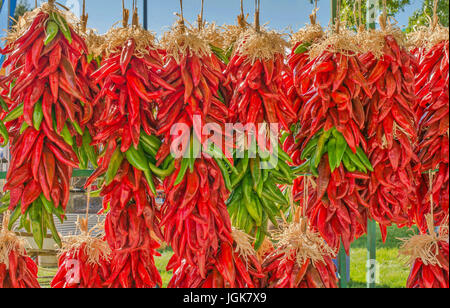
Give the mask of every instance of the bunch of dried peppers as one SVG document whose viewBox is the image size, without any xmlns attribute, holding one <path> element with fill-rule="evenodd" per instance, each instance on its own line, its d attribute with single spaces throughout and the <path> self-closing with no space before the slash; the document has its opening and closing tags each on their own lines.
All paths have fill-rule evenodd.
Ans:
<svg viewBox="0 0 450 308">
<path fill-rule="evenodd" d="M 9 212 L 5 214 L 0 231 L 0 289 L 5 288 L 41 288 L 37 279 L 38 272 L 38 268 L 34 261 L 29 257 L 27 256 L 24 245 L 25 243 L 12 232 L 8 230 L 9 220 Z"/>
<path fill-rule="evenodd" d="M 87 53 L 87 47 L 84 41 L 67 22 L 67 14 L 56 9 L 51 1 L 25 16 L 23 21 L 10 33 L 7 46 L 1 52 L 7 56 L 4 66 L 10 71 L 2 80 L 3 88 L 2 95 L 6 105 L 2 115 L 8 135 L 3 129 L 3 139 L 7 140 L 9 133 L 12 157 L 5 187 L 10 193 L 10 210 L 14 210 L 11 221 L 15 222 L 21 217 L 21 226 L 32 232 L 39 247 L 42 247 L 44 237 L 50 229 L 56 241 L 60 245 L 60 239 L 53 222 L 53 213 L 63 219 L 65 209 L 69 200 L 70 188 L 70 180 L 73 168 L 78 168 L 79 160 L 73 148 L 75 136 L 78 140 L 89 139 L 89 131 L 84 129 L 91 118 L 90 81 L 74 71 L 83 55 Z M 94 150 L 88 143 L 78 143 L 95 157 Z"/>
</svg>

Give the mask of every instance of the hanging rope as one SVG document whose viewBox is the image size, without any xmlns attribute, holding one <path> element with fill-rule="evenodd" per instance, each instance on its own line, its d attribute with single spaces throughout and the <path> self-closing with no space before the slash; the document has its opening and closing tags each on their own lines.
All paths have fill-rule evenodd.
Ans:
<svg viewBox="0 0 450 308">
<path fill-rule="evenodd" d="M 128 9 L 125 8 L 125 4 L 124 0 L 122 0 L 123 17 L 123 19 L 122 23 L 124 28 L 127 28 L 128 27 L 129 13 L 130 13 Z"/>
<path fill-rule="evenodd" d="M 89 232 L 88 224 L 89 220 L 90 199 L 91 192 L 91 188 L 89 185 L 87 192 L 87 198 L 86 205 L 85 218 L 80 218 L 78 222 L 80 230 L 83 234 L 88 234 Z"/>
<path fill-rule="evenodd" d="M 243 0 L 241 0 L 240 3 L 240 9 L 241 13 L 239 14 L 237 18 L 238 24 L 242 29 L 246 29 L 248 25 L 247 21 L 246 20 L 248 16 L 248 13 L 247 16 L 245 15 L 244 10 Z"/>
<path fill-rule="evenodd" d="M 256 32 L 260 32 L 260 0 L 255 0 L 255 28 Z"/>
<path fill-rule="evenodd" d="M 182 31 L 185 31 L 185 22 L 184 17 L 183 4 L 183 0 L 180 0 L 180 17 L 179 26 Z"/>
<path fill-rule="evenodd" d="M 386 29 L 388 16 L 387 9 L 387 0 L 383 0 L 383 12 L 381 16 L 380 17 L 379 21 L 381 29 L 384 30 Z"/>
<path fill-rule="evenodd" d="M 132 26 L 134 27 L 138 27 L 139 25 L 139 18 L 137 5 L 136 0 L 133 0 L 133 9 L 132 22 Z"/>
<path fill-rule="evenodd" d="M 199 16 L 198 17 L 198 29 L 200 30 L 204 29 L 203 28 L 204 21 L 203 23 L 204 15 L 204 0 L 201 0 L 201 12 Z"/>
<path fill-rule="evenodd" d="M 86 2 L 87 1 L 83 0 L 82 7 L 81 25 L 81 29 L 82 33 L 86 33 L 87 27 L 88 18 L 88 14 L 86 12 Z"/>
<path fill-rule="evenodd" d="M 341 0 L 338 0 L 337 3 L 336 15 L 335 26 L 335 33 L 339 34 L 340 30 L 340 26 L 341 8 Z"/>
<path fill-rule="evenodd" d="M 314 9 L 311 15 L 310 16 L 311 25 L 316 25 L 317 21 L 318 2 L 318 0 L 315 0 L 314 5 Z"/>
<path fill-rule="evenodd" d="M 437 12 L 438 8 L 438 4 L 439 0 L 435 0 L 434 3 L 433 13 L 433 17 L 432 30 L 435 30 L 438 25 L 439 21 L 439 18 Z"/>
</svg>

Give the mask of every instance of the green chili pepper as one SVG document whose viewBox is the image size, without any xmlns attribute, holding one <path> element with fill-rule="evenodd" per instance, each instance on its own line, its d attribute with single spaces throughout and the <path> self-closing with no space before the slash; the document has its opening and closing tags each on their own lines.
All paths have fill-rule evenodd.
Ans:
<svg viewBox="0 0 450 308">
<path fill-rule="evenodd" d="M 364 173 L 367 173 L 367 169 L 358 157 L 358 156 L 353 153 L 350 149 L 351 148 L 347 148 L 346 153 L 346 154 L 350 159 L 354 166 L 355 164 L 356 168 Z"/>
<path fill-rule="evenodd" d="M 316 136 L 312 138 L 305 148 L 301 155 L 301 159 L 304 160 L 310 157 L 313 153 L 317 146 L 320 136 L 318 133 Z"/>
<path fill-rule="evenodd" d="M 70 121 L 71 124 L 76 131 L 80 136 L 83 136 L 83 131 L 82 129 L 77 122 Z"/>
<path fill-rule="evenodd" d="M 262 173 L 260 164 L 260 160 L 258 156 L 254 159 L 250 159 L 250 164 L 249 162 L 250 168 L 250 172 L 252 177 L 253 183 L 253 188 L 256 192 L 262 180 Z"/>
<path fill-rule="evenodd" d="M 43 247 L 44 236 L 43 232 L 42 219 L 42 206 L 40 202 L 35 201 L 31 206 L 30 212 L 30 216 L 32 228 L 32 231 L 35 242 L 40 249 L 44 248 Z"/>
<path fill-rule="evenodd" d="M 62 247 L 62 243 L 61 239 L 54 222 L 53 215 L 50 213 L 44 211 L 43 214 L 43 215 L 45 222 L 46 225 L 51 232 L 52 234 L 52 236 L 56 244 L 60 247 Z"/>
<path fill-rule="evenodd" d="M 219 167 L 219 168 L 221 171 L 224 179 L 225 185 L 228 190 L 228 191 L 232 191 L 232 187 L 230 178 L 228 170 L 223 160 L 215 158 L 214 159 Z"/>
<path fill-rule="evenodd" d="M 27 125 L 29 124 L 25 122 L 24 121 L 20 129 L 19 133 L 22 134 L 31 126 Z"/>
<path fill-rule="evenodd" d="M 312 44 L 308 42 L 306 42 L 298 46 L 294 52 L 296 54 L 301 54 L 307 52 L 309 48 Z"/>
<path fill-rule="evenodd" d="M 332 132 L 332 130 L 328 130 L 330 131 L 326 131 L 320 136 L 315 153 L 314 154 L 313 159 L 314 167 L 317 168 L 320 164 L 321 159 L 324 153 L 326 153 L 325 148 L 326 144 L 330 137 Z"/>
<path fill-rule="evenodd" d="M 92 140 L 91 136 L 87 128 L 86 127 L 84 134 L 82 134 L 82 140 L 83 144 L 82 147 L 92 165 L 96 168 L 98 167 L 98 163 L 97 162 L 98 158 L 95 150 L 93 146 L 91 146 Z"/>
<path fill-rule="evenodd" d="M 262 205 L 264 208 L 269 218 L 276 228 L 277 226 L 278 228 L 278 222 L 276 218 L 280 213 L 279 209 L 278 208 L 275 203 L 270 201 L 270 200 L 263 198 L 260 199 Z"/>
<path fill-rule="evenodd" d="M 73 144 L 73 148 L 79 159 L 80 163 L 79 162 L 79 167 L 81 170 L 85 170 L 88 168 L 89 160 L 86 153 L 83 148 L 84 147 L 77 147 L 76 143 L 74 146 Z"/>
<path fill-rule="evenodd" d="M 8 225 L 8 229 L 11 230 L 16 222 L 17 222 L 21 215 L 21 206 L 19 205 L 17 205 L 10 217 L 10 220 Z"/>
<path fill-rule="evenodd" d="M 72 44 L 72 37 L 70 28 L 66 20 L 59 14 L 55 12 L 53 12 L 51 16 L 56 23 L 63 34 L 69 43 L 70 44 Z"/>
<path fill-rule="evenodd" d="M 149 163 L 146 157 L 142 147 L 140 144 L 136 150 L 132 145 L 129 149 L 125 154 L 127 160 L 132 166 L 141 171 L 143 171 L 149 186 L 152 193 L 156 196 L 156 189 L 155 185 L 153 181 L 152 173 L 149 166 Z"/>
<path fill-rule="evenodd" d="M 109 163 L 108 169 L 105 176 L 105 185 L 108 186 L 111 184 L 116 176 L 119 169 L 122 164 L 124 157 L 120 149 L 120 147 L 117 147 L 112 156 L 110 164 Z"/>
<path fill-rule="evenodd" d="M 238 169 L 238 173 L 237 176 L 234 172 L 231 176 L 232 185 L 233 189 L 235 187 L 242 181 L 246 174 L 249 166 L 249 156 L 247 151 L 245 151 L 244 158 L 239 161 L 236 167 L 237 171 Z"/>
<path fill-rule="evenodd" d="M 263 194 L 265 193 L 273 197 L 268 199 L 271 200 L 281 205 L 285 205 L 290 203 L 288 201 L 279 189 L 276 183 L 269 177 L 266 182 L 265 184 L 265 188 Z"/>
<path fill-rule="evenodd" d="M 41 202 L 44 208 L 49 214 L 53 214 L 54 212 L 54 206 L 52 202 L 52 201 L 47 200 L 43 193 L 42 195 L 41 193 L 40 198 Z"/>
<path fill-rule="evenodd" d="M 9 112 L 9 109 L 6 103 L 2 97 L 0 97 L 0 106 L 5 112 Z"/>
<path fill-rule="evenodd" d="M 284 173 L 284 175 L 289 182 L 293 182 L 294 180 L 294 176 L 291 167 L 284 162 L 280 160 L 278 163 L 279 170 L 280 170 L 283 175 Z"/>
<path fill-rule="evenodd" d="M 336 164 L 336 168 L 340 166 L 342 162 L 344 154 L 346 151 L 348 147 L 348 145 L 343 135 L 335 129 L 333 132 L 333 136 L 335 137 L 336 141 L 336 149 L 335 156 Z"/>
<path fill-rule="evenodd" d="M 63 208 L 60 206 L 56 207 L 53 207 L 53 211 L 54 215 L 56 215 L 59 219 L 61 222 L 62 224 L 66 218 Z"/>
<path fill-rule="evenodd" d="M 135 149 L 132 145 L 127 152 L 125 154 L 128 161 L 131 165 L 141 171 L 147 171 L 151 170 L 149 168 L 148 161 L 143 151 L 142 146 L 138 146 L 138 149 Z"/>
<path fill-rule="evenodd" d="M 0 121 L 0 134 L 3 138 L 3 142 L 4 143 L 0 144 L 1 147 L 5 147 L 9 142 L 9 136 L 8 131 L 6 127 L 2 121 Z"/>
<path fill-rule="evenodd" d="M 61 136 L 68 145 L 73 146 L 74 144 L 73 137 L 70 132 L 68 128 L 67 124 L 65 124 L 61 133 Z"/>
<path fill-rule="evenodd" d="M 206 153 L 212 157 L 215 158 L 223 160 L 234 174 L 239 174 L 238 170 L 236 168 L 226 157 L 222 151 L 218 149 L 214 143 L 210 143 L 205 150 L 205 154 Z"/>
<path fill-rule="evenodd" d="M 356 171 L 356 167 L 354 165 L 351 161 L 347 154 L 345 153 L 342 160 L 343 163 L 345 168 L 350 172 L 354 172 Z"/>
<path fill-rule="evenodd" d="M 330 140 L 328 143 L 328 156 L 331 172 L 334 172 L 337 167 L 338 167 L 336 157 L 336 153 L 337 149 L 336 148 L 336 144 L 337 142 L 335 138 L 330 138 Z"/>
<path fill-rule="evenodd" d="M 241 200 L 243 196 L 243 193 L 242 186 L 240 186 L 234 190 L 231 195 L 227 203 L 228 210 L 230 213 L 234 213 L 237 210 Z"/>
<path fill-rule="evenodd" d="M 141 145 L 144 151 L 147 155 L 147 156 L 152 158 L 154 162 L 156 162 L 155 158 L 157 155 L 157 150 L 156 150 L 144 142 L 141 142 Z"/>
<path fill-rule="evenodd" d="M 59 27 L 57 23 L 51 20 L 49 20 L 47 24 L 46 31 L 46 37 L 44 41 L 44 45 L 46 46 L 54 40 L 57 35 L 59 31 Z"/>
<path fill-rule="evenodd" d="M 181 163 L 180 170 L 176 179 L 174 185 L 175 186 L 179 185 L 183 180 L 189 166 L 189 159 L 183 158 Z"/>
<path fill-rule="evenodd" d="M 369 171 L 374 172 L 373 166 L 361 147 L 358 147 L 357 150 L 356 156 L 357 154 L 357 156 L 364 165 Z"/>
<path fill-rule="evenodd" d="M 35 105 L 33 116 L 33 125 L 36 130 L 39 130 L 44 117 L 42 106 L 42 104 L 39 100 Z"/>
<path fill-rule="evenodd" d="M 172 174 L 175 170 L 175 164 L 173 160 L 172 162 L 168 168 L 166 169 L 161 169 L 159 168 L 155 165 L 150 162 L 149 163 L 150 170 L 158 177 L 162 179 L 164 179 Z"/>
<path fill-rule="evenodd" d="M 150 170 L 146 170 L 144 171 L 143 172 L 149 186 L 151 192 L 153 196 L 156 196 L 157 194 L 155 183 L 154 184 L 152 172 Z"/>
<path fill-rule="evenodd" d="M 24 110 L 24 106 L 23 103 L 21 103 L 13 110 L 7 115 L 3 121 L 5 123 L 7 123 L 15 120 L 19 118 L 23 115 Z"/>
<path fill-rule="evenodd" d="M 247 210 L 249 214 L 256 222 L 257 223 L 261 221 L 260 212 L 254 198 L 253 191 L 252 178 L 250 174 L 247 174 L 242 184 L 243 186 L 243 200 Z"/>
<path fill-rule="evenodd" d="M 153 148 L 157 150 L 159 149 L 162 143 L 161 142 L 158 138 L 154 136 L 150 136 L 143 130 L 141 130 L 141 133 L 140 138 L 143 142 L 147 144 Z"/>
</svg>

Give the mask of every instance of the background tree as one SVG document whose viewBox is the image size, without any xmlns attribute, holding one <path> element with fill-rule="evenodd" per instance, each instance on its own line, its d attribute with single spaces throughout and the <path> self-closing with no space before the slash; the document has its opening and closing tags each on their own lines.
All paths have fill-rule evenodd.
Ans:
<svg viewBox="0 0 450 308">
<path fill-rule="evenodd" d="M 430 26 L 430 22 L 433 16 L 434 0 L 424 0 L 423 3 L 422 9 L 415 11 L 409 21 L 409 25 L 407 29 L 408 32 L 413 31 L 415 27 L 420 26 Z M 438 14 L 440 25 L 447 27 L 449 26 L 449 0 L 439 0 L 438 3 L 437 16 Z"/>
<path fill-rule="evenodd" d="M 428 26 L 430 23 L 430 19 L 433 14 L 434 0 L 387 0 L 387 11 L 389 16 L 394 16 L 398 13 L 406 10 L 410 4 L 422 3 L 422 8 L 412 13 L 406 31 L 412 31 L 415 26 L 422 26 L 420 25 Z M 355 10 L 356 12 L 356 19 L 359 20 L 359 8 L 354 6 L 359 2 L 356 0 L 341 0 L 341 19 L 347 22 L 348 27 L 355 27 L 357 23 L 355 21 Z M 441 25 L 448 27 L 449 25 L 449 0 L 439 0 L 438 5 L 438 14 Z M 364 25 L 367 21 L 367 13 L 366 0 L 361 0 L 361 18 Z M 324 3 L 329 6 L 330 0 L 318 0 L 318 3 Z M 383 0 L 378 0 L 379 8 L 382 9 Z M 314 3 L 314 0 L 310 0 L 311 3 Z"/>
<path fill-rule="evenodd" d="M 341 19 L 346 22 L 347 26 L 355 28 L 359 21 L 359 9 L 357 0 L 341 0 Z M 389 16 L 395 16 L 397 13 L 405 11 L 408 5 L 415 1 L 424 1 L 422 0 L 387 0 L 387 11 Z M 367 22 L 367 9 L 366 0 L 361 0 L 361 19 L 364 26 Z M 383 0 L 378 0 L 378 6 L 381 10 L 383 6 Z M 329 0 L 318 0 L 319 4 L 322 2 L 328 4 Z M 314 0 L 310 0 L 311 3 L 314 3 Z M 355 12 L 356 14 L 356 21 L 355 18 Z"/>
<path fill-rule="evenodd" d="M 19 18 L 19 17 L 24 15 L 27 12 L 31 10 L 31 8 L 27 0 L 20 0 L 17 4 L 14 16 L 14 18 L 17 22 Z"/>
</svg>

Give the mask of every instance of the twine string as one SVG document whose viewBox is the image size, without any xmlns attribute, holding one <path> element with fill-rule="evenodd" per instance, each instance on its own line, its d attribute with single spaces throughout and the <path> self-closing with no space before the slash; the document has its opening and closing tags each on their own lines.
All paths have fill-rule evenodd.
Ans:
<svg viewBox="0 0 450 308">
<path fill-rule="evenodd" d="M 256 32 L 260 32 L 260 0 L 255 0 L 255 28 Z"/>
<path fill-rule="evenodd" d="M 438 4 L 439 0 L 435 0 L 434 3 L 433 13 L 433 17 L 432 30 L 435 30 L 438 25 L 439 21 L 438 15 L 437 12 L 438 8 Z"/>
<path fill-rule="evenodd" d="M 341 5 L 341 0 L 338 0 L 337 3 L 336 19 L 335 22 L 335 31 L 338 35 L 340 33 L 340 29 Z"/>
<path fill-rule="evenodd" d="M 199 16 L 198 17 L 198 29 L 201 30 L 202 30 L 204 22 L 203 23 L 204 17 L 204 0 L 201 0 L 201 12 Z"/>
<path fill-rule="evenodd" d="M 126 28 L 128 27 L 129 13 L 130 13 L 128 9 L 125 8 L 125 2 L 126 1 L 122 0 L 122 10 L 123 18 L 122 23 L 124 28 Z"/>
</svg>

